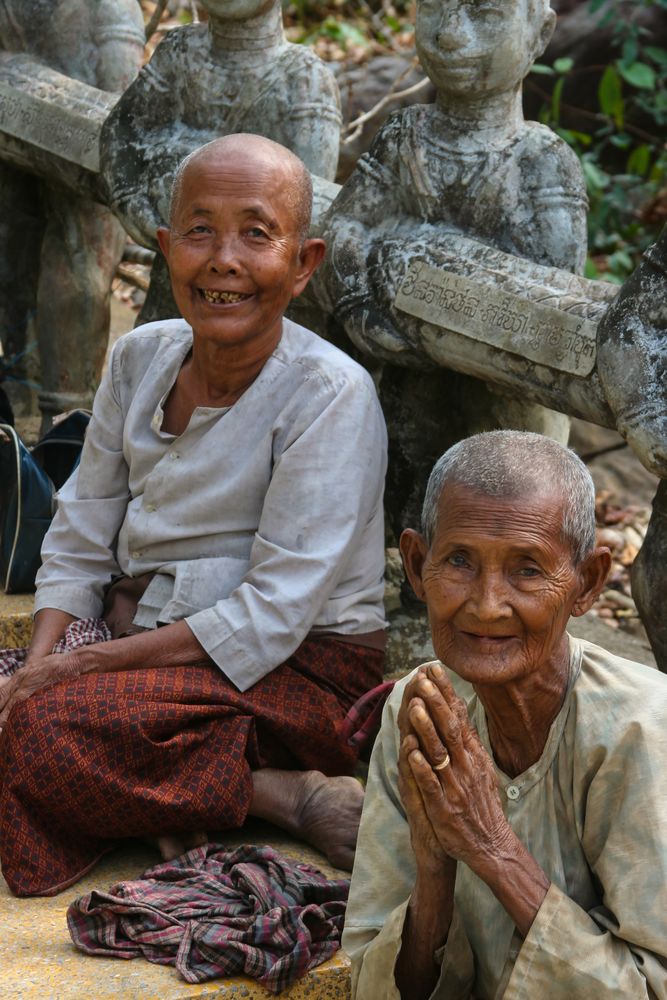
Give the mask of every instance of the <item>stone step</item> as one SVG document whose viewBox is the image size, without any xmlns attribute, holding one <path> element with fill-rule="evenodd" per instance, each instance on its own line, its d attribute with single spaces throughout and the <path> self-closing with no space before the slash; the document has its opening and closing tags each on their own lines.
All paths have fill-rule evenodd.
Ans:
<svg viewBox="0 0 667 1000">
<path fill-rule="evenodd" d="M 156 851 L 139 843 L 133 843 L 106 857 L 78 883 L 55 897 L 24 899 L 13 898 L 0 874 L 0 996 L 5 1000 L 182 1000 L 197 997 L 243 1000 L 265 1000 L 276 996 L 247 977 L 231 977 L 196 985 L 187 984 L 171 966 L 156 965 L 139 958 L 128 961 L 119 959 L 85 955 L 73 946 L 67 927 L 66 912 L 71 901 L 95 888 L 104 891 L 120 880 L 134 879 L 159 861 Z M 281 1000 L 347 1000 L 350 995 L 349 958 L 340 950 L 333 958 L 312 970 L 299 982 L 280 994 Z M 216 838 L 233 847 L 243 843 L 269 844 L 286 855 L 314 865 L 331 877 L 346 876 L 331 867 L 319 853 L 265 823 L 253 822 L 241 833 L 235 831 Z"/>
<path fill-rule="evenodd" d="M 34 594 L 23 594 L 7 595 L 0 591 L 0 649 L 9 648 L 19 648 L 29 644 L 32 631 L 32 612 L 34 600 Z"/>
</svg>

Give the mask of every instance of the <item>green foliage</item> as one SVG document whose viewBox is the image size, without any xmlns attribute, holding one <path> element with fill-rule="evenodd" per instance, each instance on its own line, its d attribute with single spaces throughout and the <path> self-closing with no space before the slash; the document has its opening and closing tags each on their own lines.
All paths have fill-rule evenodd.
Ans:
<svg viewBox="0 0 667 1000">
<path fill-rule="evenodd" d="M 412 25 L 406 23 L 406 12 L 410 7 L 413 0 L 384 0 L 379 10 L 373 9 L 368 0 L 282 0 L 287 23 L 296 23 L 302 30 L 291 40 L 313 46 L 321 39 L 335 42 L 344 52 L 353 47 L 369 50 L 376 42 L 382 47 L 392 47 L 392 37 L 411 29 Z"/>
<path fill-rule="evenodd" d="M 647 209 L 662 193 L 667 203 L 667 149 L 664 138 L 667 133 L 667 50 L 656 45 L 646 30 L 622 17 L 620 0 L 591 0 L 589 10 L 602 12 L 599 24 L 612 28 L 614 57 L 601 73 L 597 91 L 597 111 L 582 113 L 591 126 L 584 131 L 564 128 L 563 118 L 574 110 L 564 104 L 563 94 L 568 92 L 566 83 L 588 68 L 575 65 L 571 59 L 557 59 L 553 66 L 535 65 L 532 72 L 555 77 L 550 103 L 542 109 L 540 120 L 550 125 L 570 144 L 580 158 L 590 201 L 589 226 L 589 256 L 586 275 L 621 283 L 632 272 L 641 254 L 656 237 L 661 225 L 658 212 L 654 220 Z M 634 0 L 636 6 L 667 8 L 667 0 Z"/>
<path fill-rule="evenodd" d="M 306 32 L 301 40 L 305 44 L 311 44 L 319 37 L 326 37 L 336 42 L 345 50 L 350 45 L 367 46 L 367 38 L 363 31 L 354 24 L 337 18 L 331 15 L 326 18 L 311 31 Z"/>
</svg>

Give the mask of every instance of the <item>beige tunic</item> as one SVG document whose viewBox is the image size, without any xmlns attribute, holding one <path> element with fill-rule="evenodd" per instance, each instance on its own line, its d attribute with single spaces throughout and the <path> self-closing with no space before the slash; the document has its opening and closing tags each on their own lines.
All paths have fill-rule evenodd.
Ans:
<svg viewBox="0 0 667 1000">
<path fill-rule="evenodd" d="M 637 997 L 667 1000 L 667 677 L 651 669 L 622 659 L 588 642 L 570 639 L 570 676 L 564 704 L 551 729 L 542 756 L 529 770 L 512 779 L 496 768 L 503 809 L 511 826 L 553 882 L 525 941 L 520 937 L 507 913 L 486 885 L 465 864 L 458 865 L 453 923 L 442 956 L 440 979 L 432 996 L 438 1000 L 494 1000 L 630 1000 Z M 408 827 L 397 788 L 398 714 L 405 681 L 392 693 L 373 754 L 343 938 L 344 947 L 352 957 L 356 1000 L 399 998 L 393 975 L 407 903 L 414 882 L 415 868 Z M 483 708 L 473 695 L 468 712 L 487 750 L 491 750 Z"/>
</svg>

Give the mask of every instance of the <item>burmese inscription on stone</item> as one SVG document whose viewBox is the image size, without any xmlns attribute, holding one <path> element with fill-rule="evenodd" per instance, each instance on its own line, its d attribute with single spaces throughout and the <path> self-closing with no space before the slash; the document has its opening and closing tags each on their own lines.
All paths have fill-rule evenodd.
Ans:
<svg viewBox="0 0 667 1000">
<path fill-rule="evenodd" d="M 99 142 L 100 122 L 95 118 L 86 118 L 74 111 L 51 105 L 30 93 L 26 93 L 0 80 L 0 130 L 12 136 L 34 144 L 69 161 L 75 162 L 93 171 L 99 170 Z"/>
<path fill-rule="evenodd" d="M 596 327 L 590 321 L 545 305 L 527 300 L 506 291 L 437 269 L 420 262 L 413 262 L 395 298 L 395 306 L 402 311 L 440 327 L 519 355 L 544 365 L 582 377 L 589 375 L 596 364 Z"/>
</svg>

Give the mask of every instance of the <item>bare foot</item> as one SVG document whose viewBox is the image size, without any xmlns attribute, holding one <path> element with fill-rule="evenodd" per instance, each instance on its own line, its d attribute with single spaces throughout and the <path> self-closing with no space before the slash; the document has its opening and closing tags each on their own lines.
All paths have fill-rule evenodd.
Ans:
<svg viewBox="0 0 667 1000">
<path fill-rule="evenodd" d="M 180 836 L 171 835 L 159 836 L 155 838 L 147 838 L 148 843 L 152 846 L 157 848 L 164 862 L 165 861 L 170 861 L 186 853 L 194 847 L 202 846 L 208 842 L 207 834 L 202 832 L 195 832 L 195 833 L 179 835 Z"/>
<path fill-rule="evenodd" d="M 315 847 L 324 854 L 333 866 L 347 870 L 352 870 L 356 843 L 364 796 L 363 788 L 355 778 L 346 776 L 328 777 L 318 771 L 297 772 L 268 769 L 253 772 L 254 795 L 249 814 L 272 822 Z"/>
</svg>

